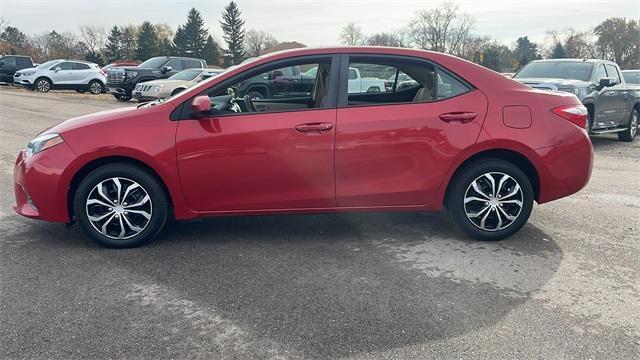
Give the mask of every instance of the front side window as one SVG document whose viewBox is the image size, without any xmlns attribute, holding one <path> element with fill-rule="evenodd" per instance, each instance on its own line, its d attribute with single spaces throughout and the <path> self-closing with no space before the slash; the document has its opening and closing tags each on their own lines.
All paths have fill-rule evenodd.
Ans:
<svg viewBox="0 0 640 360">
<path fill-rule="evenodd" d="M 167 79 L 171 80 L 179 80 L 190 81 L 202 73 L 202 70 L 196 70 L 190 69 L 192 70 L 184 70 L 180 72 L 175 74 Z"/>
<path fill-rule="evenodd" d="M 184 59 L 183 61 L 182 59 L 182 65 L 183 69 L 201 68 L 203 67 L 201 62 L 197 60 Z"/>
<path fill-rule="evenodd" d="M 640 84 L 640 71 L 623 71 L 623 76 L 625 80 L 627 83 L 636 84 Z"/>
<path fill-rule="evenodd" d="M 172 71 L 179 71 L 183 70 L 182 63 L 183 62 L 179 59 L 174 59 L 170 61 L 164 66 L 166 66 L 171 67 Z"/>
<path fill-rule="evenodd" d="M 63 62 L 54 66 L 54 69 L 67 70 L 73 70 L 73 63 L 69 62 Z"/>
<path fill-rule="evenodd" d="M 316 61 L 300 63 L 293 65 L 268 68 L 258 73 L 251 73 L 239 76 L 223 87 L 216 85 L 206 92 L 212 102 L 212 112 L 224 115 L 235 115 L 239 113 L 257 113 L 291 111 L 297 111 L 307 109 L 325 108 L 329 107 L 329 79 L 331 68 L 330 58 L 322 61 Z"/>
<path fill-rule="evenodd" d="M 600 65 L 597 65 L 595 74 L 594 79 L 596 84 L 599 83 L 602 78 L 607 77 L 607 72 L 606 74 L 605 68 L 603 64 L 598 64 Z"/>
<path fill-rule="evenodd" d="M 350 60 L 347 81 L 348 92 L 347 97 L 349 106 L 360 106 L 370 104 L 381 104 L 431 102 L 456 96 L 468 92 L 471 88 L 462 81 L 442 70 L 438 69 L 431 63 L 407 59 L 386 58 L 372 59 L 354 57 Z"/>
<path fill-rule="evenodd" d="M 614 78 L 617 82 L 619 85 L 621 82 L 621 80 L 617 70 L 615 66 L 614 65 L 606 64 L 605 66 L 606 68 L 608 77 Z"/>
</svg>

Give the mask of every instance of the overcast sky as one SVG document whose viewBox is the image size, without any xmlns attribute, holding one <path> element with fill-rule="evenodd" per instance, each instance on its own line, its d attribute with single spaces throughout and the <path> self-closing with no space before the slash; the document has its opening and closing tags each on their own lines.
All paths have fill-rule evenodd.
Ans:
<svg viewBox="0 0 640 360">
<path fill-rule="evenodd" d="M 337 43 L 342 26 L 351 21 L 361 26 L 364 33 L 385 32 L 401 29 L 409 22 L 417 10 L 437 7 L 443 1 L 419 0 L 392 1 L 388 0 L 237 0 L 247 27 L 270 32 L 280 41 L 298 41 L 310 46 L 333 45 Z M 222 37 L 219 22 L 226 0 L 65 0 L 0 0 L 0 16 L 12 25 L 29 34 L 53 30 L 78 32 L 78 25 L 93 24 L 108 28 L 116 24 L 138 24 L 146 20 L 155 23 L 167 23 L 173 28 L 185 22 L 188 10 L 193 6 L 200 11 L 210 32 L 220 41 Z M 491 36 L 509 45 L 518 37 L 526 34 L 535 41 L 544 40 L 546 30 L 570 26 L 579 30 L 591 28 L 606 18 L 614 16 L 640 19 L 640 0 L 466 0 L 457 2 L 462 10 L 472 15 L 476 21 L 473 31 L 478 34 Z"/>
</svg>

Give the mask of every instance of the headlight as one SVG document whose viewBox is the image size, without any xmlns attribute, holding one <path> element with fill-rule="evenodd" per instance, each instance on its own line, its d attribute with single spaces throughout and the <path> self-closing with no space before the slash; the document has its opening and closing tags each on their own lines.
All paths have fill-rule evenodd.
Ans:
<svg viewBox="0 0 640 360">
<path fill-rule="evenodd" d="M 137 76 L 137 72 L 127 72 L 126 73 L 125 72 L 126 78 L 131 79 L 136 77 Z"/>
<path fill-rule="evenodd" d="M 38 136 L 32 140 L 28 143 L 26 149 L 27 157 L 52 147 L 63 142 L 63 138 L 57 133 L 46 133 Z"/>
<path fill-rule="evenodd" d="M 160 86 L 156 86 L 154 89 L 155 92 L 159 92 L 162 91 L 162 90 L 164 86 L 165 85 L 158 85 Z"/>
<path fill-rule="evenodd" d="M 21 75 L 24 76 L 30 76 L 34 74 L 35 74 L 36 71 L 30 71 L 26 72 L 21 72 Z"/>
</svg>

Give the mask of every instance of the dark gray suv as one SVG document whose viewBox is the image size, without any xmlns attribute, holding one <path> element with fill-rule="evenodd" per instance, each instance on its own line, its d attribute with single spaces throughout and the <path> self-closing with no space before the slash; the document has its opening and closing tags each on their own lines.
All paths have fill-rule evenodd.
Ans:
<svg viewBox="0 0 640 360">
<path fill-rule="evenodd" d="M 633 86 L 628 86 L 621 74 L 617 64 L 609 61 L 593 59 L 589 60 L 575 59 L 552 59 L 548 60 L 538 60 L 530 62 L 514 75 L 514 79 L 534 88 L 569 92 L 575 94 L 589 111 L 589 121 L 587 127 L 591 134 L 616 133 L 621 141 L 634 141 L 638 128 L 638 118 L 640 111 L 640 88 Z"/>
</svg>

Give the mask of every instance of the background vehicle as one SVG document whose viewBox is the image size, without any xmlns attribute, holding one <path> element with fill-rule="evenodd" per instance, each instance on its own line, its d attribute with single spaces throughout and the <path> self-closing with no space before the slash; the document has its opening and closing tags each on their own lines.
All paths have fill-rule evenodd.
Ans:
<svg viewBox="0 0 640 360">
<path fill-rule="evenodd" d="M 634 86 L 632 87 L 640 86 L 640 70 L 623 70 L 622 73 L 624 79 L 627 84 L 627 86 Z"/>
<path fill-rule="evenodd" d="M 217 75 L 224 71 L 220 69 L 186 69 L 166 79 L 156 80 L 140 83 L 136 87 L 133 93 L 133 98 L 139 101 L 147 101 L 166 98 L 176 94 L 196 84 L 201 81 Z"/>
<path fill-rule="evenodd" d="M 377 92 L 384 91 L 389 88 L 395 79 L 395 74 L 392 81 L 390 76 L 386 81 L 380 78 L 370 77 L 362 78 L 360 69 L 353 67 L 349 67 L 348 88 L 348 93 L 371 92 Z M 398 85 L 406 83 L 416 84 L 410 77 L 405 74 L 400 74 L 398 78 Z M 310 77 L 315 78 L 317 72 L 317 68 L 313 68 L 302 74 L 306 77 Z"/>
<path fill-rule="evenodd" d="M 103 92 L 106 79 L 97 64 L 78 60 L 64 60 L 60 59 L 46 62 L 39 66 L 34 68 L 27 68 L 16 72 L 14 76 L 14 83 L 19 84 L 27 88 L 43 92 L 47 92 L 52 89 L 63 89 L 87 91 L 93 94 L 98 94 Z"/>
<path fill-rule="evenodd" d="M 310 96 L 315 79 L 315 75 L 307 75 L 307 73 L 302 73 L 299 66 L 289 66 L 275 70 L 270 73 L 261 74 L 248 79 L 240 83 L 234 88 L 237 96 L 242 97 L 246 95 L 253 99 L 275 98 L 281 96 L 286 96 L 294 94 L 301 96 Z"/>
<path fill-rule="evenodd" d="M 206 60 L 192 58 L 163 56 L 164 57 L 154 57 L 149 59 L 137 66 L 133 67 L 122 67 L 112 68 L 107 71 L 107 87 L 109 92 L 119 101 L 127 101 L 131 99 L 133 90 L 138 83 L 159 79 L 165 79 L 185 69 L 198 68 L 207 68 Z"/>
<path fill-rule="evenodd" d="M 5 55 L 0 57 L 0 82 L 13 83 L 13 78 L 16 71 L 27 68 L 30 68 L 34 66 L 31 58 L 27 56 L 13 55 Z"/>
<path fill-rule="evenodd" d="M 112 68 L 123 67 L 133 67 L 138 66 L 139 62 L 133 61 L 122 61 L 118 62 L 112 63 L 105 65 L 107 66 L 102 67 L 102 71 L 106 74 L 108 70 Z"/>
<path fill-rule="evenodd" d="M 498 240 L 514 234 L 527 222 L 534 202 L 543 203 L 574 193 L 586 185 L 591 173 L 593 149 L 584 127 L 588 112 L 573 94 L 537 91 L 482 67 L 449 55 L 427 51 L 370 47 L 312 49 L 308 48 L 266 55 L 191 87 L 167 100 L 93 114 L 62 123 L 40 134 L 20 153 L 14 168 L 16 212 L 28 217 L 68 223 L 76 219 L 87 233 L 100 244 L 112 247 L 135 247 L 155 238 L 170 215 L 180 220 L 203 216 L 360 211 L 440 211 L 445 206 L 453 222 L 466 234 L 480 240 Z M 271 98 L 253 99 L 248 95 L 238 96 L 237 89 L 249 79 L 283 73 L 289 67 L 318 68 L 310 93 L 280 93 Z M 348 93 L 349 69 L 356 64 L 401 71 L 417 81 L 417 86 L 392 91 Z"/>
<path fill-rule="evenodd" d="M 515 75 L 514 79 L 534 88 L 540 89 L 564 91 L 576 95 L 589 111 L 589 121 L 586 128 L 593 134 L 616 133 L 621 141 L 633 141 L 637 133 L 638 121 L 638 113 L 640 113 L 640 92 L 637 88 L 627 86 L 625 79 L 621 76 L 619 66 L 613 62 L 594 59 L 590 60 L 572 59 L 555 59 L 551 60 L 538 60 L 531 62 L 525 66 Z"/>
</svg>

